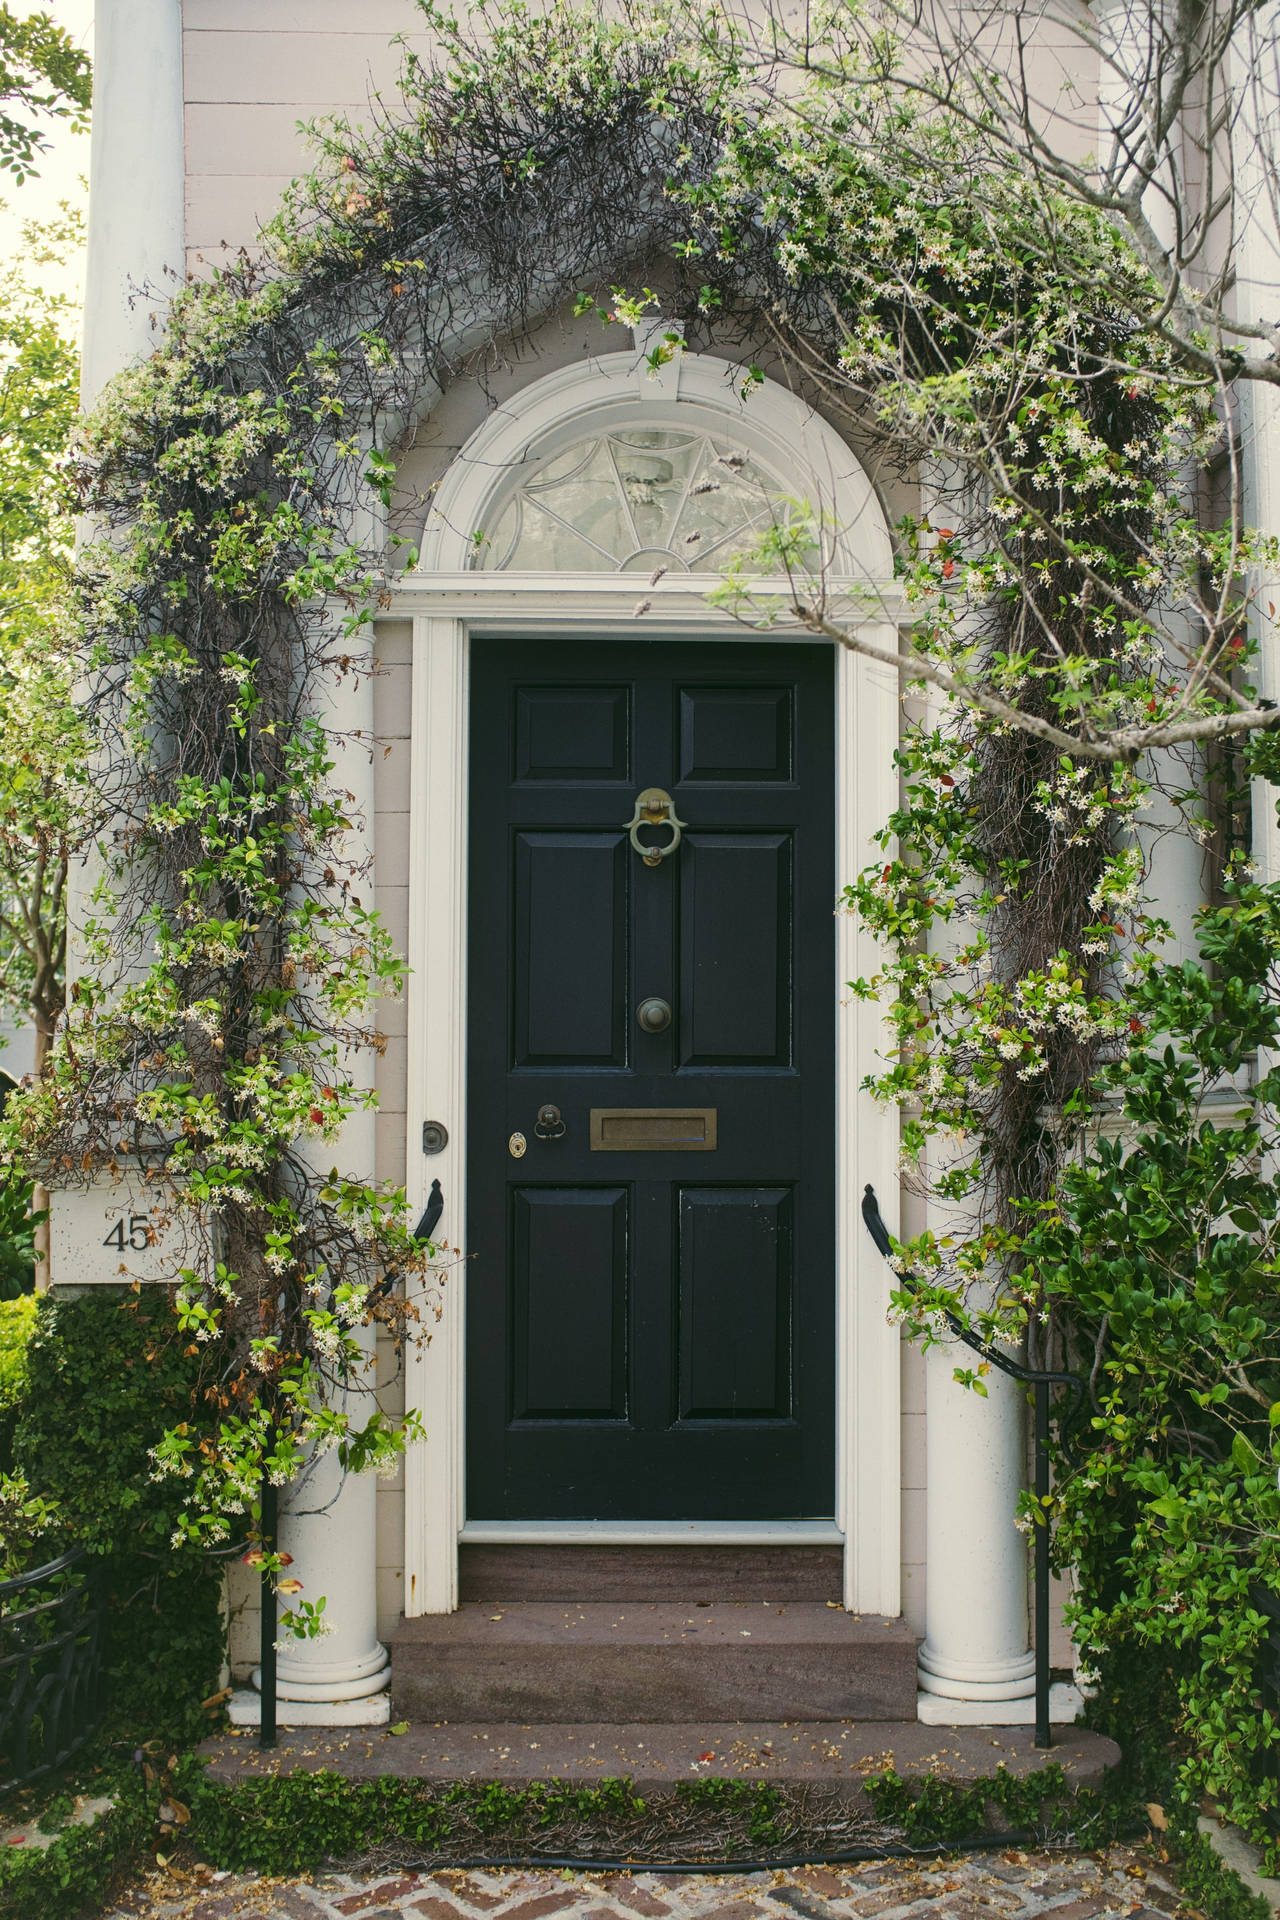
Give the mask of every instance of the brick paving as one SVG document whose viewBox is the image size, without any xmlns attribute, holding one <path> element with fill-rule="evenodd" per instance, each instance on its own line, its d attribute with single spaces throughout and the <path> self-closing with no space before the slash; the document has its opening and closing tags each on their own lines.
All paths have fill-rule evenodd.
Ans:
<svg viewBox="0 0 1280 1920">
<path fill-rule="evenodd" d="M 507 1871 L 444 1868 L 422 1873 L 391 1870 L 378 1875 L 328 1874 L 289 1880 L 211 1873 L 208 1869 L 156 1870 L 137 1885 L 103 1920 L 553 1920 L 811 1920 L 997 1920 L 1102 1920 L 1163 1920 L 1179 1911 L 1180 1896 L 1148 1849 L 1116 1845 L 1099 1854 L 997 1851 L 944 1860 L 875 1862 L 840 1868 L 821 1866 L 721 1874 L 538 1870 Z"/>
</svg>

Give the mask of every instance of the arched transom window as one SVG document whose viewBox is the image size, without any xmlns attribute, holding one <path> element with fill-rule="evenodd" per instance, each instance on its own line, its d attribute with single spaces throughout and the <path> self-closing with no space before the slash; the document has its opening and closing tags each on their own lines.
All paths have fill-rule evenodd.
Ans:
<svg viewBox="0 0 1280 1920">
<path fill-rule="evenodd" d="M 750 455 L 703 432 L 662 428 L 620 428 L 581 440 L 533 468 L 497 511 L 491 526 L 481 529 L 473 564 L 487 570 L 600 572 L 715 571 L 780 509 L 784 490 Z"/>
</svg>

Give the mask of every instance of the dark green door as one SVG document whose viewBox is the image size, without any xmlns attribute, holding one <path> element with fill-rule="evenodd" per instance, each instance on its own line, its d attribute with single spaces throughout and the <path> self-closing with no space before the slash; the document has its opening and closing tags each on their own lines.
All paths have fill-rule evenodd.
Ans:
<svg viewBox="0 0 1280 1920">
<path fill-rule="evenodd" d="M 473 647 L 469 936 L 468 1511 L 473 1518 L 775 1518 L 832 1513 L 834 1470 L 834 737 L 832 653 L 820 646 L 478 641 Z M 635 849 L 629 829 L 639 794 L 661 788 L 683 826 L 679 844 L 654 865 Z M 637 830 L 641 848 L 667 848 L 675 834 L 667 821 Z"/>
</svg>

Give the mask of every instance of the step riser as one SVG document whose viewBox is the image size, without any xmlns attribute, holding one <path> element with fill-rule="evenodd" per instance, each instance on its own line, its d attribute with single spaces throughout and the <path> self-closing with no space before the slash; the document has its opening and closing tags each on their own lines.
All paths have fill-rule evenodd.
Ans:
<svg viewBox="0 0 1280 1920">
<path fill-rule="evenodd" d="M 843 1555 L 840 1547 L 635 1547 L 463 1545 L 459 1558 L 460 1598 L 465 1602 L 539 1602 L 712 1603 L 771 1600 L 779 1603 L 840 1601 L 842 1592 Z"/>
<path fill-rule="evenodd" d="M 846 1659 L 820 1648 L 771 1649 L 760 1657 L 747 1650 L 672 1646 L 668 1648 L 540 1649 L 535 1658 L 518 1648 L 396 1647 L 392 1658 L 393 1717 L 428 1722 L 599 1722 L 777 1721 L 910 1720 L 917 1704 L 914 1648 L 860 1648 Z"/>
</svg>

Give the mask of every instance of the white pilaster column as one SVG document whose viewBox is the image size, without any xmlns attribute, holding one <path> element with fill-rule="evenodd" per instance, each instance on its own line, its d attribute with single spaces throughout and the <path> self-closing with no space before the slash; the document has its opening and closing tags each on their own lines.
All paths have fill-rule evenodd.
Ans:
<svg viewBox="0 0 1280 1920">
<path fill-rule="evenodd" d="M 319 1640 L 291 1643 L 279 1656 L 277 1686 L 281 1720 L 305 1724 L 384 1724 L 389 1717 L 389 1656 L 377 1636 L 376 1474 L 345 1474 L 330 1453 L 282 1501 L 281 1546 L 294 1556 L 290 1573 L 303 1581 L 303 1598 L 325 1597 L 329 1635 Z M 373 905 L 374 769 L 373 629 L 365 627 L 362 636 L 342 645 L 355 660 L 355 668 L 316 690 L 335 765 L 331 779 L 339 794 L 346 793 L 351 827 L 338 853 L 354 878 L 350 889 L 364 907 Z M 354 1177 L 372 1182 L 376 1175 L 374 1110 L 360 1107 L 347 1119 L 338 1142 L 316 1149 L 324 1167 L 335 1165 Z M 375 1409 L 376 1328 L 358 1329 L 366 1361 L 364 1380 L 349 1389 L 345 1405 L 356 1425 L 362 1426 Z M 369 1049 L 351 1051 L 342 1065 L 357 1091 L 373 1089 L 375 1058 Z M 383 530 L 370 514 L 358 531 L 371 550 L 379 543 Z"/>
<path fill-rule="evenodd" d="M 325 1600 L 326 1636 L 313 1641 L 282 1641 L 277 1666 L 278 1714 L 283 1725 L 380 1725 L 389 1719 L 389 1656 L 377 1636 L 376 1474 L 345 1474 L 334 1453 L 322 1457 L 281 1496 L 280 1546 L 293 1557 L 288 1573 L 302 1582 L 301 1601 Z M 346 803 L 352 825 L 339 852 L 345 869 L 358 873 L 350 890 L 366 905 L 372 901 L 373 871 L 360 872 L 371 856 L 374 818 L 372 640 L 343 642 L 359 669 L 317 690 L 315 700 L 329 734 L 334 788 L 352 797 Z M 347 1120 L 338 1139 L 315 1149 L 317 1163 L 371 1182 L 375 1175 L 374 1111 L 358 1109 Z M 368 1370 L 348 1391 L 344 1403 L 355 1425 L 362 1426 L 374 1409 L 376 1329 L 357 1329 Z M 357 1093 L 373 1084 L 373 1055 L 364 1049 L 351 1052 L 342 1064 Z M 255 1724 L 259 1716 L 257 1695 L 242 1693 L 231 1702 L 230 1717 L 239 1724 Z"/>
<path fill-rule="evenodd" d="M 89 411 L 114 375 L 154 351 L 170 297 L 185 276 L 185 176 L 182 45 L 182 0 L 97 0 L 94 23 L 94 67 L 86 273 L 80 392 L 82 408 Z M 72 862 L 67 881 L 67 984 L 92 968 L 83 936 L 87 922 L 105 915 L 92 904 L 109 856 L 103 849 L 88 847 Z M 120 974 L 138 961 L 136 953 L 120 957 Z M 93 537 L 91 524 L 79 528 L 80 540 Z"/>
<path fill-rule="evenodd" d="M 185 164 L 183 118 L 182 0 L 97 0 L 94 24 L 94 71 L 85 298 L 82 341 L 81 404 L 87 411 L 113 376 L 154 349 L 158 320 L 185 271 Z M 68 1224 L 69 1195 L 54 1192 L 50 1224 L 56 1239 L 59 1213 L 65 1230 L 59 1260 L 46 1268 L 37 1284 L 75 1285 L 84 1272 L 101 1270 L 101 1237 L 93 1210 L 79 1207 Z M 90 846 L 71 862 L 66 885 L 68 985 L 91 967 L 83 931 L 96 914 L 92 901 L 107 859 L 102 848 Z M 120 957 L 120 974 L 137 958 L 136 953 Z M 92 527 L 81 527 L 79 538 L 91 537 Z"/>
<path fill-rule="evenodd" d="M 333 1453 L 319 1461 L 309 1475 L 290 1490 L 281 1514 L 281 1547 L 294 1557 L 289 1573 L 303 1582 L 302 1599 L 326 1598 L 325 1619 L 331 1632 L 320 1640 L 285 1642 L 278 1657 L 277 1692 L 279 1719 L 286 1724 L 378 1725 L 389 1719 L 389 1656 L 377 1637 L 376 1582 L 376 1475 L 344 1475 Z M 352 1415 L 362 1421 L 369 1409 L 360 1393 L 353 1395 Z M 372 1364 L 373 1334 L 369 1329 L 365 1347 Z"/>
<path fill-rule="evenodd" d="M 1034 1655 L 1029 1645 L 1027 1546 L 1015 1523 L 1019 1492 L 1026 1482 L 1025 1406 L 1021 1387 L 994 1369 L 986 1378 L 986 1399 L 953 1379 L 955 1366 L 977 1361 L 962 1344 L 948 1342 L 931 1348 L 927 1356 L 927 1404 L 926 1637 L 919 1654 L 920 1716 L 935 1722 L 981 1719 L 1001 1724 L 1009 1707 L 1026 1702 L 1011 1717 L 1025 1719 L 1034 1686 Z M 981 1703 L 966 1713 L 959 1713 L 959 1703 Z"/>
<path fill-rule="evenodd" d="M 1272 3 L 1243 25 L 1235 53 L 1233 83 L 1241 106 L 1234 122 L 1236 142 L 1236 298 L 1238 318 L 1275 325 L 1280 318 L 1280 226 L 1266 163 L 1280 160 L 1280 6 Z M 1252 382 L 1237 393 L 1243 496 L 1242 517 L 1246 526 L 1280 537 L 1280 388 Z M 1250 629 L 1259 649 L 1256 673 L 1261 693 L 1280 700 L 1280 573 L 1256 568 L 1251 579 Z M 1280 820 L 1277 815 L 1277 789 L 1264 780 L 1254 779 L 1252 795 L 1252 860 L 1261 881 L 1280 882 Z M 1276 1053 L 1262 1050 L 1257 1065 L 1260 1077 L 1276 1067 Z M 1276 1156 L 1268 1155 L 1264 1164 L 1272 1180 L 1280 1177 Z"/>
<path fill-rule="evenodd" d="M 1020 1490 L 1026 1483 L 1026 1407 L 1021 1389 L 995 1369 L 985 1377 L 986 1398 L 955 1382 L 956 1365 L 978 1366 L 978 1358 L 962 1343 L 947 1341 L 929 1348 L 926 1357 L 926 1637 L 919 1654 L 918 1716 L 934 1724 L 986 1718 L 998 1724 L 1027 1717 L 1034 1688 L 1034 1659 L 1029 1637 L 1027 1550 L 1014 1523 Z M 935 528 L 943 521 L 959 524 L 967 476 L 940 463 L 921 464 L 920 506 Z M 962 1207 L 931 1199 L 928 1222 L 940 1237 L 972 1230 L 977 1221 Z M 960 928 L 943 924 L 931 934 L 931 950 L 949 956 L 961 942 Z M 930 1184 L 943 1171 L 942 1164 L 929 1164 Z"/>
<path fill-rule="evenodd" d="M 1275 326 L 1280 320 L 1280 234 L 1271 173 L 1280 160 L 1280 5 L 1271 4 L 1246 23 L 1234 53 L 1234 82 L 1240 108 L 1234 122 L 1237 202 L 1234 214 L 1237 315 L 1243 320 Z M 1245 525 L 1272 536 L 1280 535 L 1280 388 L 1257 382 L 1245 384 L 1237 394 Z M 1280 576 L 1259 571 L 1249 581 L 1253 599 L 1249 621 L 1259 647 L 1258 680 L 1262 692 L 1280 699 Z M 1277 822 L 1274 790 L 1259 781 L 1254 794 L 1254 855 L 1263 880 L 1280 880 L 1280 827 Z"/>
<path fill-rule="evenodd" d="M 90 407 L 111 376 L 149 351 L 155 342 L 155 321 L 185 274 L 182 0 L 97 0 L 94 27 L 94 77 L 84 335 L 81 388 L 83 405 Z"/>
</svg>

